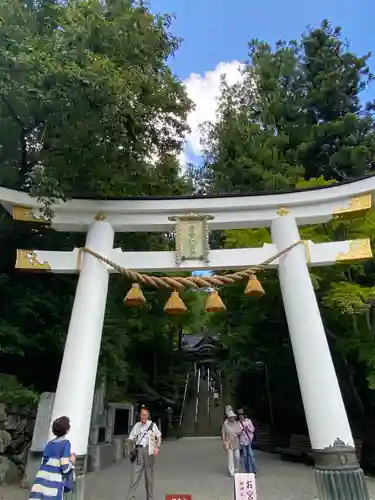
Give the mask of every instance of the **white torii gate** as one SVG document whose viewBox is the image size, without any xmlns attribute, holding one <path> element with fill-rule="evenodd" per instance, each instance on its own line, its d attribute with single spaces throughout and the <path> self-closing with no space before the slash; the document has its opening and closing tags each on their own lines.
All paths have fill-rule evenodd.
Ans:
<svg viewBox="0 0 375 500">
<path fill-rule="evenodd" d="M 86 247 L 126 268 L 141 271 L 161 270 L 238 269 L 256 265 L 300 240 L 298 225 L 325 223 L 336 217 L 347 218 L 363 216 L 371 207 L 372 193 L 375 193 L 375 176 L 354 182 L 339 184 L 318 189 L 297 191 L 284 194 L 252 196 L 198 197 L 110 200 L 72 200 L 55 206 L 51 227 L 57 231 L 76 232 L 87 232 Z M 372 257 L 369 239 L 315 244 L 310 241 L 295 247 L 271 265 L 278 268 L 281 289 L 298 375 L 311 443 L 315 456 L 316 476 L 320 500 L 348 500 L 347 489 L 350 485 L 350 500 L 369 500 L 362 470 L 357 462 L 352 435 L 307 265 L 316 266 L 367 259 Z M 80 273 L 63 358 L 54 404 L 52 419 L 65 415 L 70 417 L 72 424 L 70 435 L 72 448 L 83 461 L 86 456 L 92 406 L 110 272 L 115 272 L 91 254 L 85 253 L 81 262 L 79 249 L 68 252 L 29 250 L 17 250 L 16 268 L 28 270 L 46 270 L 56 273 Z M 211 219 L 208 223 L 210 229 L 229 229 L 271 227 L 272 243 L 259 248 L 208 251 L 206 260 L 188 260 L 176 263 L 176 252 L 125 252 L 113 248 L 114 232 L 165 232 L 174 230 L 173 218 L 187 214 L 204 214 Z M 0 202 L 15 220 L 43 222 L 43 206 L 37 200 L 21 192 L 0 188 Z M 75 498 L 83 498 L 83 489 L 79 488 Z M 83 465 L 81 472 L 82 484 L 85 470 Z"/>
</svg>

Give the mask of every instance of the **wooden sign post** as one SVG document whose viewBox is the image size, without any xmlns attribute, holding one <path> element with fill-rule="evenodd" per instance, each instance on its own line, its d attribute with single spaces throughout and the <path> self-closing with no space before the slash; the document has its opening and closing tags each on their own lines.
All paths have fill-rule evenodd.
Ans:
<svg viewBox="0 0 375 500">
<path fill-rule="evenodd" d="M 237 473 L 234 477 L 234 500 L 257 500 L 255 476 L 253 473 Z"/>
</svg>

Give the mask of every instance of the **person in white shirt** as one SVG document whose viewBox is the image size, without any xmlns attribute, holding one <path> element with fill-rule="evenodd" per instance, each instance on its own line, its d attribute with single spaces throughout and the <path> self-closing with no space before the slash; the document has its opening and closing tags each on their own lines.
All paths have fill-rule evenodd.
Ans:
<svg viewBox="0 0 375 500">
<path fill-rule="evenodd" d="M 146 499 L 153 500 L 154 472 L 154 464 L 155 458 L 158 454 L 161 443 L 161 433 L 156 424 L 149 420 L 149 410 L 143 405 L 140 414 L 140 421 L 135 424 L 129 436 L 129 440 L 133 448 L 133 453 L 136 453 L 136 457 L 133 463 L 133 468 L 130 485 L 128 491 L 127 500 L 135 500 L 135 494 L 140 482 L 143 472 L 145 477 Z"/>
</svg>

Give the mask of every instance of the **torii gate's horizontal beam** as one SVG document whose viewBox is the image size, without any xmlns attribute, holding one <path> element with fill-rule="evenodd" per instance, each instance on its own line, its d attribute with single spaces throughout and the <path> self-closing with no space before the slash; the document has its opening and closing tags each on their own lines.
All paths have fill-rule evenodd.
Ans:
<svg viewBox="0 0 375 500">
<path fill-rule="evenodd" d="M 194 197 L 154 199 L 150 198 L 114 200 L 87 200 L 74 199 L 53 206 L 54 214 L 52 227 L 58 231 L 75 232 L 85 232 L 90 224 L 96 219 L 106 219 L 112 226 L 116 232 L 163 232 L 173 230 L 174 224 L 170 217 L 191 213 L 209 215 L 213 217 L 209 224 L 210 229 L 220 230 L 227 229 L 265 227 L 270 226 L 272 221 L 280 215 L 291 214 L 296 220 L 298 225 L 324 223 L 336 217 L 347 218 L 362 216 L 370 209 L 375 191 L 375 175 L 353 182 L 338 184 L 318 189 L 296 190 L 286 193 L 251 196 Z M 42 215 L 43 204 L 36 198 L 31 198 L 25 193 L 0 187 L 0 202 L 15 220 L 45 222 Z"/>
<path fill-rule="evenodd" d="M 209 264 L 199 260 L 186 260 L 177 266 L 175 260 L 175 252 L 162 251 L 154 252 L 123 252 L 119 249 L 114 249 L 108 258 L 123 267 L 131 270 L 147 272 L 156 271 L 166 272 L 179 270 L 184 271 L 191 271 L 209 269 L 213 271 L 243 269 L 258 265 L 277 253 L 276 246 L 272 244 L 266 244 L 260 248 L 247 248 L 224 250 L 210 250 L 209 255 Z M 310 266 L 324 266 L 336 263 L 346 263 L 373 258 L 369 238 L 339 242 L 321 243 L 315 244 L 309 240 L 305 242 L 306 259 Z M 81 256 L 79 249 L 75 249 L 71 252 L 28 250 L 17 250 L 16 268 L 35 271 L 48 271 L 64 274 L 79 272 Z M 275 268 L 278 264 L 277 260 L 268 267 Z M 118 272 L 109 267 L 109 272 Z"/>
</svg>

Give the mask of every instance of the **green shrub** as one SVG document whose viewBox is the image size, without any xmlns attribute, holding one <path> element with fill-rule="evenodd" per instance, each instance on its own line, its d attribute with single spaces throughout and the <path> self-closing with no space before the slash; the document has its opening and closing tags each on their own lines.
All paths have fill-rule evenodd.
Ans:
<svg viewBox="0 0 375 500">
<path fill-rule="evenodd" d="M 39 399 L 38 393 L 33 390 L 29 388 L 24 387 L 18 380 L 15 376 L 7 374 L 0 373 L 0 402 L 6 403 L 8 405 L 13 405 L 30 408 L 36 407 Z"/>
</svg>

